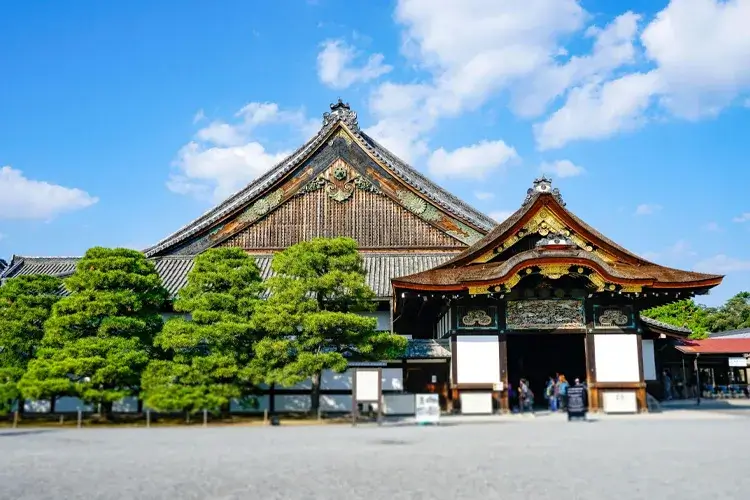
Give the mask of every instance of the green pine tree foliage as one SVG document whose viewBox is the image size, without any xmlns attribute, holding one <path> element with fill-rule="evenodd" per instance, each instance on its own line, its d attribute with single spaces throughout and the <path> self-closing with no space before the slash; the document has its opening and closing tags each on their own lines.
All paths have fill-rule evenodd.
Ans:
<svg viewBox="0 0 750 500">
<path fill-rule="evenodd" d="M 155 339 L 154 345 L 165 352 L 165 359 L 153 359 L 143 374 L 142 383 L 146 405 L 157 410 L 194 412 L 205 409 L 215 411 L 228 407 L 232 399 L 244 397 L 254 389 L 243 380 L 243 370 L 250 361 L 257 338 L 257 330 L 252 323 L 252 316 L 262 298 L 263 289 L 260 272 L 253 258 L 239 248 L 216 248 L 207 251 L 197 257 L 193 268 L 188 276 L 188 284 L 180 292 L 174 306 L 175 311 L 191 316 L 173 318 L 166 322 L 162 331 Z"/>
<path fill-rule="evenodd" d="M 347 369 L 347 355 L 366 360 L 378 360 L 399 357 L 405 351 L 407 340 L 401 336 L 376 330 L 376 320 L 355 313 L 373 310 L 375 295 L 365 282 L 366 272 L 355 241 L 349 238 L 317 238 L 294 245 L 275 255 L 272 265 L 275 275 L 266 282 L 270 292 L 269 298 L 259 307 L 254 319 L 267 333 L 255 346 L 255 355 L 248 368 L 249 378 L 255 382 L 291 386 L 308 379 L 312 380 L 312 411 L 319 409 L 321 374 L 326 369 L 342 372 Z"/>
<path fill-rule="evenodd" d="M 6 413 L 17 402 L 19 411 L 23 411 L 18 383 L 25 372 L 30 361 L 34 358 L 44 335 L 44 324 L 50 315 L 52 307 L 60 298 L 62 282 L 59 278 L 42 275 L 22 275 L 7 280 L 0 288 L 0 414 Z"/>
<path fill-rule="evenodd" d="M 710 314 L 710 310 L 704 306 L 697 304 L 690 298 L 642 311 L 642 315 L 665 323 L 679 327 L 685 327 L 691 330 L 690 338 L 695 339 L 702 339 L 707 337 L 709 332 L 708 321 Z"/>
<path fill-rule="evenodd" d="M 139 393 L 141 373 L 147 364 L 151 355 L 153 338 L 163 325 L 161 315 L 168 296 L 152 262 L 148 261 L 142 253 L 132 250 L 95 247 L 88 250 L 77 266 L 75 273 L 65 281 L 65 287 L 72 293 L 53 305 L 51 317 L 46 322 L 42 345 L 19 385 L 27 398 L 41 399 L 64 395 L 77 396 L 87 403 L 101 406 L 102 413 L 106 416 L 110 415 L 113 402 Z"/>
<path fill-rule="evenodd" d="M 722 307 L 711 309 L 706 322 L 710 332 L 719 332 L 750 327 L 750 292 L 741 292 L 730 298 Z"/>
</svg>

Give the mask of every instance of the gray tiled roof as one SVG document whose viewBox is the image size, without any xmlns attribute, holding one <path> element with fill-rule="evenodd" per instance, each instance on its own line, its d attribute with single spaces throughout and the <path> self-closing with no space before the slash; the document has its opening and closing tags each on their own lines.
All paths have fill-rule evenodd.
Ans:
<svg viewBox="0 0 750 500">
<path fill-rule="evenodd" d="M 729 330 L 718 332 L 710 333 L 709 336 L 711 338 L 750 338 L 750 328 L 743 328 L 739 329 Z"/>
<path fill-rule="evenodd" d="M 368 253 L 363 253 L 364 267 L 367 272 L 367 282 L 379 299 L 391 297 L 391 282 L 392 278 L 424 271 L 441 264 L 454 256 L 456 252 L 426 253 Z M 15 256 L 3 277 L 8 278 L 24 274 L 46 274 L 64 277 L 74 272 L 79 257 L 23 257 Z M 187 282 L 187 276 L 193 266 L 194 256 L 166 256 L 152 259 L 165 287 L 173 297 Z M 254 255 L 260 269 L 262 278 L 266 279 L 272 275 L 271 265 L 272 254 Z"/>
<path fill-rule="evenodd" d="M 293 170 L 311 153 L 321 146 L 331 131 L 340 124 L 346 125 L 354 135 L 367 149 L 390 167 L 401 179 L 442 208 L 463 220 L 487 232 L 497 225 L 495 221 L 438 186 L 401 160 L 358 128 L 356 121 L 356 113 L 347 107 L 343 115 L 331 115 L 324 119 L 324 124 L 317 134 L 288 157 L 221 203 L 144 251 L 147 256 L 153 256 L 182 242 L 217 223 L 263 193 L 281 178 Z"/>
<path fill-rule="evenodd" d="M 427 339 L 410 339 L 408 342 L 407 351 L 404 357 L 408 359 L 421 359 L 450 358 L 452 353 L 445 347 L 449 345 L 446 341 L 445 345 L 437 340 Z"/>
<path fill-rule="evenodd" d="M 693 332 L 690 329 L 673 325 L 657 320 L 645 316 L 641 316 L 641 321 L 647 325 L 666 330 L 670 330 L 675 332 L 685 334 L 689 334 Z"/>
</svg>

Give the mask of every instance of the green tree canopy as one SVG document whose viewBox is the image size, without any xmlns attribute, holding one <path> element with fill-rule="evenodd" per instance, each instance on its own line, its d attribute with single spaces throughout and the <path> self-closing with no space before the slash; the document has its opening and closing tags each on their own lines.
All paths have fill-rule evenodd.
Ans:
<svg viewBox="0 0 750 500">
<path fill-rule="evenodd" d="M 242 370 L 251 360 L 258 332 L 250 320 L 261 299 L 262 288 L 260 273 L 254 259 L 239 248 L 218 248 L 209 250 L 197 257 L 193 268 L 188 276 L 188 284 L 179 293 L 174 309 L 191 317 L 177 317 L 166 322 L 162 331 L 154 340 L 154 345 L 166 353 L 165 359 L 152 359 L 143 375 L 142 383 L 146 404 L 155 409 L 194 412 L 204 409 L 215 410 L 228 406 L 232 399 L 241 397 L 253 389 L 242 380 Z"/>
<path fill-rule="evenodd" d="M 709 331 L 706 324 L 709 314 L 709 310 L 704 306 L 697 304 L 690 298 L 642 311 L 641 315 L 678 327 L 684 327 L 690 329 L 692 333 L 689 337 L 697 339 L 706 338 Z"/>
<path fill-rule="evenodd" d="M 56 277 L 40 275 L 23 275 L 8 279 L 0 289 L 0 414 L 9 410 L 13 402 L 17 400 L 19 410 L 23 409 L 18 383 L 25 372 L 28 365 L 35 355 L 44 334 L 44 324 L 50 315 L 52 307 L 60 298 L 62 281 Z"/>
<path fill-rule="evenodd" d="M 316 412 L 319 406 L 321 373 L 325 369 L 341 372 L 347 368 L 347 359 L 349 355 L 368 360 L 377 360 L 401 355 L 406 347 L 407 340 L 400 336 L 376 330 L 376 320 L 356 313 L 373 310 L 375 295 L 365 282 L 366 273 L 355 240 L 348 238 L 317 238 L 309 241 L 298 243 L 275 255 L 272 265 L 275 275 L 267 283 L 270 293 L 269 299 L 260 306 L 254 320 L 265 329 L 266 335 L 256 346 L 256 353 L 249 367 L 249 376 L 254 382 L 290 386 L 308 379 L 312 380 L 312 409 Z"/>
<path fill-rule="evenodd" d="M 750 327 L 750 292 L 741 292 L 728 300 L 724 305 L 711 311 L 706 321 L 707 328 L 712 332 L 718 332 Z"/>
<path fill-rule="evenodd" d="M 104 413 L 109 415 L 113 401 L 138 393 L 141 373 L 148 361 L 154 335 L 161 329 L 162 321 L 160 314 L 168 296 L 153 265 L 142 253 L 127 249 L 110 249 L 97 247 L 88 250 L 77 266 L 75 273 L 64 282 L 71 295 L 60 300 L 53 307 L 51 316 L 46 323 L 42 346 L 19 384 L 26 397 L 41 399 L 62 395 L 76 396 L 88 403 L 101 404 Z"/>
</svg>

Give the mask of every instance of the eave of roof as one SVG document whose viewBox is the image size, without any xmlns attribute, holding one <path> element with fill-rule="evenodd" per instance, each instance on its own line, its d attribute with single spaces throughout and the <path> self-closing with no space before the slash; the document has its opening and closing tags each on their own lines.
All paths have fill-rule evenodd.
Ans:
<svg viewBox="0 0 750 500">
<path fill-rule="evenodd" d="M 657 320 L 645 316 L 641 316 L 640 319 L 649 329 L 653 329 L 659 331 L 664 331 L 677 334 L 681 337 L 685 337 L 693 332 L 689 328 L 677 326 Z"/>
</svg>

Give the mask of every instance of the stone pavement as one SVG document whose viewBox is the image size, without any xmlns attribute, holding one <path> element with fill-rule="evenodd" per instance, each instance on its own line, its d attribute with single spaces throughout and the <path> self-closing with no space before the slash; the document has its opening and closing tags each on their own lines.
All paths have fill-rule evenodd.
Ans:
<svg viewBox="0 0 750 500">
<path fill-rule="evenodd" d="M 223 427 L 135 428 L 0 431 L 0 499 L 118 500 L 123 499 L 306 499 L 349 500 L 357 498 L 398 500 L 525 499 L 543 500 L 660 499 L 745 499 L 750 488 L 746 451 L 750 441 L 747 419 L 713 415 L 713 419 L 697 417 L 698 412 L 665 413 L 659 416 L 605 417 L 590 423 L 570 423 L 556 416 L 531 418 L 511 417 L 492 420 L 498 425 L 390 426 Z"/>
</svg>

